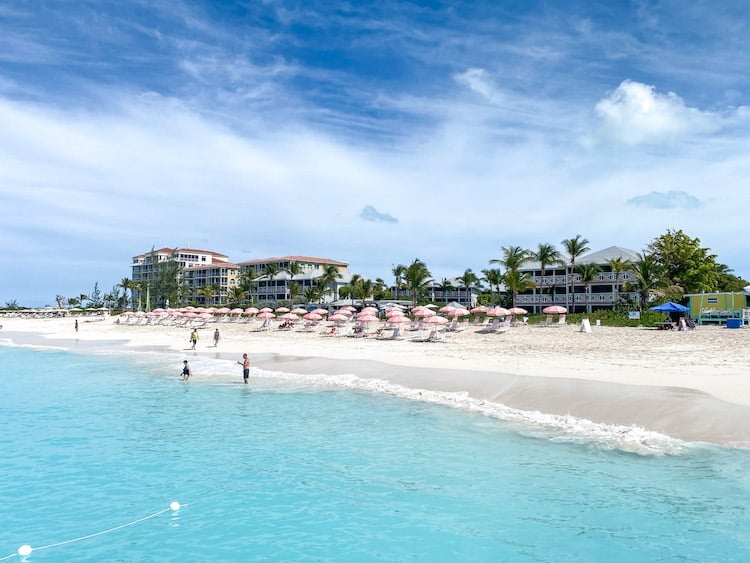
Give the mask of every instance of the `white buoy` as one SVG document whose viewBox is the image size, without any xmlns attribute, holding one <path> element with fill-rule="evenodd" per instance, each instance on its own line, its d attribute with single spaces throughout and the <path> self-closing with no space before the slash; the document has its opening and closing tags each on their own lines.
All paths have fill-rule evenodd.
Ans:
<svg viewBox="0 0 750 563">
<path fill-rule="evenodd" d="M 30 555 L 32 551 L 32 547 L 26 544 L 19 547 L 17 553 L 21 556 L 26 556 Z"/>
<path fill-rule="evenodd" d="M 179 502 L 175 501 L 173 501 L 170 505 L 170 509 L 174 511 L 175 511 L 179 510 L 181 506 Z"/>
</svg>

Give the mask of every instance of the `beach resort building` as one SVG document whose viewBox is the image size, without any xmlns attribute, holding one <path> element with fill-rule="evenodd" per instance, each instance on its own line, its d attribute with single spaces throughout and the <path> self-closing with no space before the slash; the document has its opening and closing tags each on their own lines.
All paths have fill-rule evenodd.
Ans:
<svg viewBox="0 0 750 563">
<path fill-rule="evenodd" d="M 534 313 L 540 313 L 545 307 L 555 304 L 565 306 L 569 312 L 589 312 L 601 309 L 610 309 L 622 299 L 637 301 L 639 295 L 635 292 L 623 292 L 625 284 L 635 284 L 635 279 L 630 269 L 618 272 L 613 269 L 611 261 L 619 259 L 623 262 L 637 262 L 640 256 L 634 251 L 616 245 L 580 256 L 575 261 L 576 266 L 590 264 L 597 266 L 598 270 L 591 280 L 586 280 L 576 271 L 570 272 L 570 257 L 561 251 L 562 258 L 567 265 L 555 264 L 546 266 L 543 273 L 540 262 L 527 262 L 518 270 L 528 275 L 537 287 L 518 293 L 515 304 Z"/>
<path fill-rule="evenodd" d="M 196 295 L 197 290 L 207 285 L 216 285 L 222 289 L 213 301 L 218 302 L 218 298 L 226 295 L 226 289 L 237 283 L 239 276 L 239 266 L 230 263 L 227 256 L 216 252 L 187 248 L 169 248 L 165 247 L 138 255 L 133 257 L 131 265 L 131 277 L 132 281 L 149 283 L 156 275 L 159 266 L 173 259 L 179 268 L 178 278 L 181 283 L 187 281 L 191 294 Z M 136 289 L 132 292 L 134 300 L 141 299 L 146 296 Z"/>
<path fill-rule="evenodd" d="M 292 281 L 300 287 L 300 295 L 304 295 L 305 290 L 314 286 L 316 280 L 330 274 L 327 285 L 329 292 L 323 296 L 323 303 L 337 300 L 339 288 L 349 284 L 352 276 L 349 271 L 347 262 L 324 258 L 305 256 L 284 256 L 244 261 L 239 263 L 242 277 L 253 280 L 251 284 L 251 293 L 255 302 L 270 302 L 291 300 L 289 288 Z M 291 274 L 290 270 L 294 268 L 294 263 L 299 273 Z"/>
<path fill-rule="evenodd" d="M 240 281 L 240 266 L 234 263 L 217 261 L 211 264 L 188 266 L 182 269 L 181 274 L 183 284 L 187 290 L 187 300 L 207 306 L 220 305 L 227 302 L 228 290 L 239 285 Z M 215 290 L 211 295 L 202 292 L 207 286 Z"/>
</svg>

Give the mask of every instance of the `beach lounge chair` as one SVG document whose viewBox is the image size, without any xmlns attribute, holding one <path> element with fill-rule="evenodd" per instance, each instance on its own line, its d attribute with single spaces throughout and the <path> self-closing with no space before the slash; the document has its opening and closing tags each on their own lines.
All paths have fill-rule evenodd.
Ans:
<svg viewBox="0 0 750 563">
<path fill-rule="evenodd" d="M 474 332 L 478 333 L 491 333 L 495 331 L 497 327 L 501 322 L 499 317 L 495 317 L 488 322 L 483 325 L 481 329 Z"/>
<path fill-rule="evenodd" d="M 547 315 L 546 319 L 537 324 L 537 326 L 542 327 L 547 327 L 552 326 L 552 315 L 550 314 L 551 315 Z"/>
<path fill-rule="evenodd" d="M 382 340 L 391 340 L 400 339 L 400 328 L 398 325 L 393 329 L 391 334 L 387 334 L 386 329 L 383 329 L 376 337 L 377 339 Z"/>
<path fill-rule="evenodd" d="M 558 328 L 564 326 L 566 326 L 566 316 L 565 314 L 561 314 L 558 319 L 559 320 L 555 323 L 551 323 L 550 326 L 553 327 Z"/>
</svg>

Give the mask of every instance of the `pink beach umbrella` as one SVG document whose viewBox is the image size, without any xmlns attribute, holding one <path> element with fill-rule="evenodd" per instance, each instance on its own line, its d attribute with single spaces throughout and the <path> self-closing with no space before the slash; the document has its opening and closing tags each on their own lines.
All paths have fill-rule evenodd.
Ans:
<svg viewBox="0 0 750 563">
<path fill-rule="evenodd" d="M 410 319 L 404 316 L 400 315 L 392 315 L 392 316 L 388 318 L 386 322 L 389 324 L 401 324 L 410 323 L 411 321 Z"/>
<path fill-rule="evenodd" d="M 279 318 L 286 320 L 298 320 L 298 316 L 296 314 L 289 312 L 282 314 Z"/>
<path fill-rule="evenodd" d="M 185 314 L 184 316 L 188 318 L 197 318 L 199 314 L 193 311 L 190 311 L 186 313 Z"/>
<path fill-rule="evenodd" d="M 444 317 L 438 315 L 434 315 L 426 318 L 424 321 L 425 324 L 447 324 L 448 320 Z"/>
<path fill-rule="evenodd" d="M 152 312 L 157 314 L 165 312 L 166 311 L 162 308 L 157 308 L 152 311 Z"/>
<path fill-rule="evenodd" d="M 468 315 L 470 314 L 468 310 L 465 309 L 455 308 L 454 309 L 448 312 L 448 316 L 451 317 L 458 317 Z"/>
<path fill-rule="evenodd" d="M 450 306 L 451 305 L 448 305 L 441 307 L 438 311 L 442 313 L 448 313 L 452 311 L 456 310 L 456 307 Z"/>
<path fill-rule="evenodd" d="M 249 315 L 253 315 L 258 313 L 259 311 L 260 310 L 254 307 L 249 307 L 244 310 L 245 315 L 246 314 Z"/>
<path fill-rule="evenodd" d="M 349 320 L 349 317 L 345 315 L 341 314 L 335 314 L 328 317 L 328 321 L 344 322 Z"/>
<path fill-rule="evenodd" d="M 328 313 L 328 311 L 324 309 L 320 308 L 318 308 L 314 310 L 311 312 L 317 314 L 322 315 L 327 315 Z"/>
<path fill-rule="evenodd" d="M 543 313 L 548 314 L 562 314 L 567 313 L 567 309 L 564 307 L 557 305 L 553 305 L 547 307 L 543 309 Z"/>
<path fill-rule="evenodd" d="M 269 319 L 274 318 L 277 316 L 271 311 L 261 311 L 257 316 L 257 318 L 262 319 Z"/>
<path fill-rule="evenodd" d="M 381 319 L 378 319 L 375 315 L 369 314 L 365 314 L 367 315 L 362 315 L 357 317 L 357 321 L 359 322 L 366 323 L 377 322 Z"/>
<path fill-rule="evenodd" d="M 233 315 L 239 315 L 244 313 L 244 309 L 240 308 L 235 308 L 229 311 L 229 313 Z"/>
<path fill-rule="evenodd" d="M 486 306 L 479 306 L 471 309 L 470 312 L 474 314 L 479 313 L 485 313 L 490 309 Z"/>
<path fill-rule="evenodd" d="M 303 319 L 307 320 L 316 321 L 322 320 L 323 318 L 320 314 L 312 312 L 308 313 L 303 316 Z"/>
<path fill-rule="evenodd" d="M 412 310 L 412 311 L 415 316 L 424 318 L 431 317 L 436 315 L 436 313 L 430 309 L 426 308 L 416 308 Z"/>
<path fill-rule="evenodd" d="M 213 318 L 213 315 L 211 313 L 207 312 L 203 312 L 198 315 L 200 319 L 209 319 Z"/>
<path fill-rule="evenodd" d="M 290 309 L 282 306 L 275 309 L 275 312 L 280 313 L 286 313 L 290 312 Z"/>
<path fill-rule="evenodd" d="M 527 310 L 520 307 L 511 307 L 509 310 L 510 314 L 515 315 L 523 315 L 528 313 L 528 311 Z"/>
<path fill-rule="evenodd" d="M 264 307 L 259 310 L 262 313 L 269 312 L 273 312 L 273 309 L 268 307 Z"/>
<path fill-rule="evenodd" d="M 495 307 L 488 310 L 486 314 L 488 316 L 503 317 L 510 315 L 511 313 L 509 310 L 502 307 Z"/>
<path fill-rule="evenodd" d="M 308 313 L 309 312 L 305 309 L 301 308 L 297 307 L 299 308 L 295 308 L 290 311 L 291 312 L 297 315 L 304 315 Z"/>
<path fill-rule="evenodd" d="M 364 313 L 369 313 L 376 314 L 378 313 L 378 309 L 375 307 L 369 306 L 364 308 L 363 308 L 361 312 Z"/>
</svg>

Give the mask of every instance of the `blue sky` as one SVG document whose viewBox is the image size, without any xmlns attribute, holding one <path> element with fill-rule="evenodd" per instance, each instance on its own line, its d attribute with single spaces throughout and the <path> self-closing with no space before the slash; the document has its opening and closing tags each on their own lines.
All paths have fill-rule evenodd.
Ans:
<svg viewBox="0 0 750 563">
<path fill-rule="evenodd" d="M 222 252 L 235 261 L 283 255 L 311 255 L 349 261 L 353 272 L 391 280 L 391 265 L 423 259 L 437 279 L 483 269 L 510 244 L 531 248 L 582 234 L 594 251 L 614 244 L 640 250 L 668 229 L 681 229 L 707 246 L 739 276 L 750 277 L 750 260 L 743 237 L 750 203 L 750 9 L 745 2 L 530 2 L 144 1 L 29 1 L 0 3 L 0 238 L 5 254 L 0 276 L 0 304 L 13 299 L 24 305 L 53 304 L 56 293 L 71 296 L 90 291 L 96 281 L 105 292 L 129 273 L 130 258 L 155 246 L 185 246 Z"/>
</svg>

